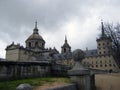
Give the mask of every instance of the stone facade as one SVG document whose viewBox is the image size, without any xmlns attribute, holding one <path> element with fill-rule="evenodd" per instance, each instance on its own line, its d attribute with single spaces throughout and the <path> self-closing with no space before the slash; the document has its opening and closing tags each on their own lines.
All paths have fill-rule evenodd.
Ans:
<svg viewBox="0 0 120 90">
<path fill-rule="evenodd" d="M 97 42 L 97 49 L 95 50 L 88 50 L 88 49 L 85 51 L 86 57 L 82 62 L 82 64 L 86 67 L 90 68 L 95 69 L 103 70 L 111 72 L 113 71 L 118 72 L 120 70 L 113 55 L 112 48 L 112 42 L 111 38 L 106 35 L 105 32 L 103 22 L 101 22 L 101 28 L 102 26 L 101 31 L 101 36 L 96 40 Z"/>
<path fill-rule="evenodd" d="M 49 48 L 45 48 L 45 41 L 39 33 L 38 31 L 39 31 L 37 27 L 37 21 L 35 24 L 35 28 L 33 29 L 33 33 L 29 36 L 25 42 L 26 43 L 26 47 L 24 47 L 19 44 L 14 44 L 14 42 L 6 47 L 6 59 L 9 61 L 42 61 L 49 60 L 53 60 L 53 56 L 54 54 L 58 54 L 59 53 L 55 47 L 53 49 L 51 48 L 47 49 Z"/>
<path fill-rule="evenodd" d="M 84 50 L 85 55 L 85 59 L 83 59 L 82 63 L 85 67 L 93 69 L 103 70 L 111 72 L 113 71 L 116 72 L 120 71 L 120 68 L 119 68 L 113 55 L 112 46 L 112 41 L 110 37 L 109 37 L 105 34 L 103 22 L 101 22 L 102 27 L 101 30 L 101 36 L 98 38 L 97 38 L 96 42 L 97 40 L 97 49 L 89 50 L 88 49 Z M 73 67 L 75 63 L 75 62 L 72 57 L 68 58 L 67 56 L 67 58 L 63 58 L 61 61 L 61 59 L 56 62 L 66 65 L 71 66 Z M 67 54 L 68 56 L 72 56 L 72 54 L 68 55 L 70 54 Z"/>
<path fill-rule="evenodd" d="M 102 55 L 100 56 L 86 57 L 83 61 L 82 63 L 84 66 L 89 68 L 103 70 L 112 72 L 110 71 L 117 71 L 115 72 L 119 71 L 119 69 L 115 61 L 113 56 L 111 55 Z"/>
<path fill-rule="evenodd" d="M 45 47 L 45 41 L 41 35 L 39 35 L 39 31 L 37 27 L 37 21 L 35 24 L 35 28 L 33 29 L 33 33 L 26 39 L 25 44 L 26 42 L 26 47 L 24 47 L 19 44 L 14 44 L 14 42 L 8 46 L 7 45 L 6 52 L 6 60 L 9 61 L 20 61 L 24 62 L 37 61 L 44 61 L 57 62 L 55 63 L 60 64 L 72 67 L 74 66 L 75 62 L 72 57 L 72 54 L 71 47 L 68 43 L 67 38 L 65 35 L 65 39 L 64 43 L 61 48 L 61 53 L 59 53 L 57 49 L 55 47 L 53 48 L 49 48 L 49 49 Z M 104 70 L 109 71 L 119 71 L 119 69 L 115 59 L 113 55 L 112 46 L 112 41 L 110 37 L 109 37 L 105 34 L 103 22 L 102 21 L 101 36 L 96 40 L 97 42 L 97 49 L 91 50 L 87 50 L 89 49 L 84 50 L 85 55 L 85 59 L 82 62 L 82 64 L 86 67 L 94 69 Z"/>
</svg>

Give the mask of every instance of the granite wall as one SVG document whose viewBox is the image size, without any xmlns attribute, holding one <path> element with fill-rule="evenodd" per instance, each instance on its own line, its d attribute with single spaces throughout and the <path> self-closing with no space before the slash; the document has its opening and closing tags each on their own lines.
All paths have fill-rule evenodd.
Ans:
<svg viewBox="0 0 120 90">
<path fill-rule="evenodd" d="M 0 80 L 4 80 L 15 79 L 25 78 L 36 77 L 40 77 L 49 76 L 51 73 L 51 64 L 48 62 L 20 62 L 6 61 L 0 61 Z"/>
</svg>

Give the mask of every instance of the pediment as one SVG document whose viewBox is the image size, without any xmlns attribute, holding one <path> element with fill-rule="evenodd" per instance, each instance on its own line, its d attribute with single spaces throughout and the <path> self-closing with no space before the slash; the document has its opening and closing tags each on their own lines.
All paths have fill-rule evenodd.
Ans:
<svg viewBox="0 0 120 90">
<path fill-rule="evenodd" d="M 11 45 L 7 46 L 6 50 L 16 49 L 19 48 L 15 45 Z"/>
</svg>

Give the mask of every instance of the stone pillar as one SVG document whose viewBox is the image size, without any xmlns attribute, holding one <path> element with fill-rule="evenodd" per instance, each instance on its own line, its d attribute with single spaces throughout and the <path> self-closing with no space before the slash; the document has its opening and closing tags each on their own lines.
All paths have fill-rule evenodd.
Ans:
<svg viewBox="0 0 120 90">
<path fill-rule="evenodd" d="M 95 76 L 90 74 L 90 70 L 86 68 L 83 67 L 81 63 L 81 62 L 84 58 L 84 52 L 82 50 L 78 49 L 74 51 L 73 54 L 73 58 L 76 62 L 74 67 L 70 70 L 69 69 L 68 74 L 71 78 L 72 82 L 76 83 L 77 85 L 78 90 L 94 90 L 94 82 L 93 84 L 94 80 L 93 82 L 94 78 L 94 77 Z"/>
</svg>

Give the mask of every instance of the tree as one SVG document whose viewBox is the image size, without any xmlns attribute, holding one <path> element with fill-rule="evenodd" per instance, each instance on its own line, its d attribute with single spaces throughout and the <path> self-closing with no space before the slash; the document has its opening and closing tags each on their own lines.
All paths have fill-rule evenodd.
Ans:
<svg viewBox="0 0 120 90">
<path fill-rule="evenodd" d="M 112 43 L 113 55 L 119 67 L 120 67 L 120 23 L 113 24 L 111 23 L 106 23 L 104 26 L 105 31 L 106 35 L 110 37 L 112 39 Z"/>
</svg>

